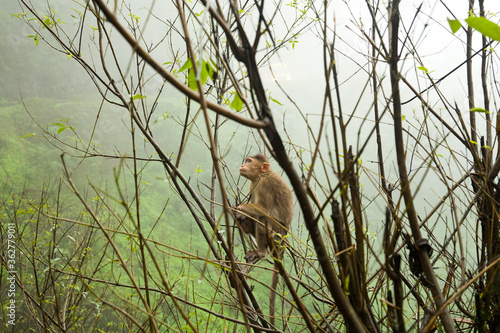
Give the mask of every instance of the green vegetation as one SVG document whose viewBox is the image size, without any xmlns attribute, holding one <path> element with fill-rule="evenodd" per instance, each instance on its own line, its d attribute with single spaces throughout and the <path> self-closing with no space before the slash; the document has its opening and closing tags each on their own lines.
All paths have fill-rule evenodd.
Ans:
<svg viewBox="0 0 500 333">
<path fill-rule="evenodd" d="M 498 93 L 495 70 L 500 65 L 496 49 L 500 31 L 495 15 L 479 0 L 478 8 L 424 1 L 417 9 L 412 3 L 366 1 L 318 2 L 293 0 L 289 3 L 187 1 L 138 3 L 94 1 L 67 3 L 49 0 L 42 3 L 0 0 L 0 72 L 4 78 L 0 84 L 0 317 L 5 331 L 86 332 L 434 332 L 486 332 L 500 326 L 500 163 Z M 255 263 L 244 262 L 245 253 L 253 247 L 251 238 L 241 233 L 232 214 L 238 205 L 256 198 L 237 169 L 243 159 L 258 152 L 263 152 L 294 191 L 294 220 L 287 236 L 269 235 L 270 255 Z M 271 275 L 274 269 L 281 275 L 276 293 L 276 326 L 270 315 Z"/>
<path fill-rule="evenodd" d="M 33 98 L 24 100 L 23 103 L 0 108 L 0 113 L 5 120 L 2 134 L 1 177 L 4 181 L 0 201 L 0 217 L 4 225 L 14 223 L 18 248 L 17 271 L 24 278 L 23 293 L 39 295 L 40 309 L 31 309 L 31 303 L 18 298 L 17 327 L 34 328 L 39 311 L 44 311 L 42 304 L 66 309 L 66 319 L 74 330 L 123 330 L 125 324 L 118 314 L 99 300 L 104 296 L 112 304 L 130 304 L 122 309 L 134 315 L 138 321 L 144 314 L 133 305 L 139 300 L 129 283 L 114 252 L 109 251 L 110 243 L 100 233 L 95 222 L 65 183 L 62 170 L 61 150 L 56 147 L 65 141 L 71 143 L 74 151 L 89 149 L 89 156 L 80 162 L 67 155 L 63 158 L 72 164 L 72 179 L 85 196 L 85 200 L 110 234 L 119 251 L 134 270 L 139 286 L 144 284 L 140 276 L 141 266 L 133 264 L 139 254 L 137 237 L 134 233 L 137 213 L 133 199 L 126 203 L 120 200 L 120 194 L 132 180 L 129 159 L 90 158 L 94 150 L 110 148 L 121 150 L 126 157 L 126 143 L 121 147 L 111 138 L 119 137 L 122 124 L 119 113 L 107 109 L 99 118 L 100 127 L 107 128 L 105 132 L 94 132 L 90 150 L 83 142 L 89 142 L 90 133 L 86 135 L 80 129 L 88 125 L 88 113 L 100 106 L 94 96 L 86 96 L 83 102 Z M 163 171 L 151 162 L 140 162 L 141 226 L 144 237 L 150 242 L 163 274 L 167 275 L 176 293 L 182 294 L 193 303 L 206 306 L 217 297 L 218 290 L 212 289 L 205 275 L 211 274 L 204 259 L 207 255 L 207 246 L 200 234 L 193 231 L 192 219 L 168 184 Z M 168 327 L 174 325 L 179 315 L 174 315 L 165 302 L 167 295 L 159 286 L 151 286 L 159 304 L 164 304 L 163 316 L 157 318 Z M 205 320 L 210 327 L 229 324 L 215 323 L 215 319 L 194 312 L 190 314 L 201 324 Z M 146 265 L 154 280 L 160 276 L 149 256 Z M 38 127 L 36 123 L 45 124 L 49 137 Z M 211 308 L 216 312 L 227 311 L 212 303 Z M 267 299 L 264 291 L 256 294 L 262 300 Z M 114 142 L 113 148 L 99 142 Z M 191 258 L 189 265 L 185 264 L 185 258 Z M 33 253 L 29 258 L 22 254 Z M 98 170 L 98 175 L 88 178 Z M 90 277 L 81 280 L 80 275 Z"/>
</svg>

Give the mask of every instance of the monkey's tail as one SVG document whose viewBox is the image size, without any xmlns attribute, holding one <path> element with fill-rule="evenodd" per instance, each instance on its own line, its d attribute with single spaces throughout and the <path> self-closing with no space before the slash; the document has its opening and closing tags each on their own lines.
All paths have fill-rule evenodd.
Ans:
<svg viewBox="0 0 500 333">
<path fill-rule="evenodd" d="M 271 283 L 271 287 L 269 301 L 269 308 L 270 324 L 275 327 L 275 305 L 277 290 L 276 290 L 278 282 L 279 273 L 278 273 L 276 265 L 274 265 L 274 271 L 272 272 Z"/>
</svg>

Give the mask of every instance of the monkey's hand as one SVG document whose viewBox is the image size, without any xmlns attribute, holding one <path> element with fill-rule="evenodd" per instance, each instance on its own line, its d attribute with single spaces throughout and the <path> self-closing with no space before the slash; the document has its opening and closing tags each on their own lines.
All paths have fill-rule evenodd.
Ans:
<svg viewBox="0 0 500 333">
<path fill-rule="evenodd" d="M 265 257 L 266 254 L 267 253 L 262 251 L 256 250 L 252 251 L 248 251 L 244 257 L 247 263 L 251 263 L 253 264 L 257 262 L 261 259 Z"/>
<path fill-rule="evenodd" d="M 239 205 L 235 207 L 233 205 L 233 213 L 232 213 L 235 218 L 239 221 L 241 221 L 245 219 L 247 217 L 243 214 L 243 210 L 241 206 L 242 205 Z"/>
</svg>

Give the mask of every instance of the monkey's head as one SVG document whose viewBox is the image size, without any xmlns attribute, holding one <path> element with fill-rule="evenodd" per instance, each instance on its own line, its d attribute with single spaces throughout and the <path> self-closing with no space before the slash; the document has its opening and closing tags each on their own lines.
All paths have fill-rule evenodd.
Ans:
<svg viewBox="0 0 500 333">
<path fill-rule="evenodd" d="M 267 173 L 270 169 L 270 164 L 267 158 L 262 154 L 258 154 L 256 155 L 247 157 L 244 162 L 241 166 L 239 170 L 240 175 L 252 181 L 256 181 L 260 177 L 262 173 Z"/>
</svg>

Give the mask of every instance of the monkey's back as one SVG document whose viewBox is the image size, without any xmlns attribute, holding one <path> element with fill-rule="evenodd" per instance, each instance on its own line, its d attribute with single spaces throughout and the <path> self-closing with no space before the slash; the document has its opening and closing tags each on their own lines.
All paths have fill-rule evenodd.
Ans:
<svg viewBox="0 0 500 333">
<path fill-rule="evenodd" d="M 286 229 L 281 228 L 273 229 L 282 234 L 286 234 L 291 224 L 293 217 L 293 198 L 291 190 L 281 177 L 277 173 L 272 170 L 270 170 L 261 176 L 265 179 L 261 179 L 259 186 L 263 185 L 264 188 L 257 190 L 262 197 L 259 198 L 263 205 L 265 205 L 270 216 L 284 226 Z"/>
</svg>

